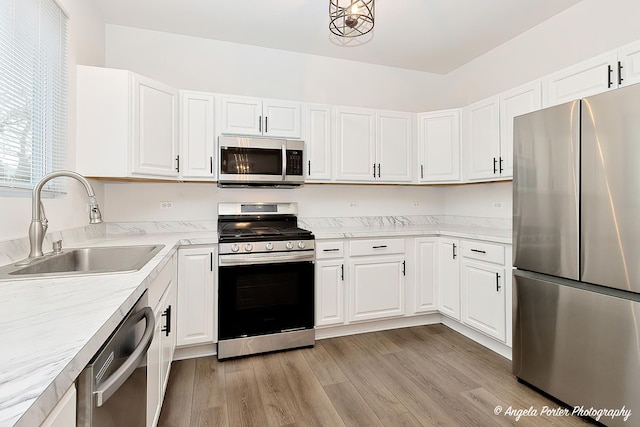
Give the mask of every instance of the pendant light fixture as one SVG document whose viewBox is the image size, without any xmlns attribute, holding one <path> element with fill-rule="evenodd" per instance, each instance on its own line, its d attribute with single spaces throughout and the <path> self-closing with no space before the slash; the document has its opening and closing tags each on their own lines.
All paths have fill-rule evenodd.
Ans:
<svg viewBox="0 0 640 427">
<path fill-rule="evenodd" d="M 368 33 L 374 28 L 374 0 L 330 0 L 329 12 L 330 20 L 329 28 L 332 33 L 340 37 L 358 37 Z"/>
</svg>

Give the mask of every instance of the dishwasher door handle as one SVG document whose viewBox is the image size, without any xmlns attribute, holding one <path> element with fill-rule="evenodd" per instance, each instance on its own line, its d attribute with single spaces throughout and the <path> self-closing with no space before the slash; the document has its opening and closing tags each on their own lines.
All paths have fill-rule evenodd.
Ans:
<svg viewBox="0 0 640 427">
<path fill-rule="evenodd" d="M 136 324 L 144 318 L 146 321 L 146 327 L 143 335 L 138 345 L 124 363 L 107 379 L 93 393 L 96 399 L 96 404 L 98 407 L 103 405 L 131 375 L 136 369 L 145 356 L 153 338 L 155 327 L 155 317 L 153 311 L 150 307 L 146 307 L 132 315 L 132 319 Z"/>
</svg>

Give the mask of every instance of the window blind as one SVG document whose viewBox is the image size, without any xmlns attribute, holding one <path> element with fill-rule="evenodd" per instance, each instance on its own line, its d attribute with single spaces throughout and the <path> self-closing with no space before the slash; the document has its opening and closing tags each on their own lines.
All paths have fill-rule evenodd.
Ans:
<svg viewBox="0 0 640 427">
<path fill-rule="evenodd" d="M 59 5 L 53 0 L 0 0 L 0 187 L 19 189 L 31 189 L 42 176 L 52 171 L 64 168 L 66 161 L 65 153 L 67 120 L 67 67 L 66 63 L 67 49 L 67 17 Z M 49 192 L 60 193 L 64 191 L 64 180 L 52 180 L 44 189 Z"/>
</svg>

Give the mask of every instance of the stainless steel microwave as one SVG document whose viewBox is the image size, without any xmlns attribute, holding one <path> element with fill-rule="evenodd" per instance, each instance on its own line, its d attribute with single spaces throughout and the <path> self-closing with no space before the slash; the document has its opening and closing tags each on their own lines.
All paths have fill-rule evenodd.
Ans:
<svg viewBox="0 0 640 427">
<path fill-rule="evenodd" d="M 218 140 L 218 187 L 247 186 L 293 187 L 304 184 L 304 141 L 294 140 L 240 136 L 220 136 Z"/>
</svg>

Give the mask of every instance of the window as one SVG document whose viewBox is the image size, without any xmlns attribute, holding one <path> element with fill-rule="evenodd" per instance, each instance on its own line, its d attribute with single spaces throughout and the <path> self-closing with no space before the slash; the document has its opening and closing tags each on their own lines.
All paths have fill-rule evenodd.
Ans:
<svg viewBox="0 0 640 427">
<path fill-rule="evenodd" d="M 67 119 L 67 68 L 66 61 L 67 17 L 59 5 L 53 0 L 0 0 L 0 186 L 15 189 L 31 189 L 42 176 L 50 172 L 64 167 Z M 51 180 L 44 190 L 59 193 L 63 192 L 63 180 Z"/>
</svg>

